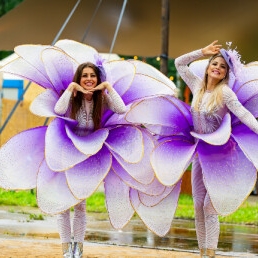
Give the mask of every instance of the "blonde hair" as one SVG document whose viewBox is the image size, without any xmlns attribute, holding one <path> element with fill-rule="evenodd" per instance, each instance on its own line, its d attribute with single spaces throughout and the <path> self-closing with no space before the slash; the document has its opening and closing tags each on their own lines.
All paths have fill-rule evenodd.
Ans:
<svg viewBox="0 0 258 258">
<path fill-rule="evenodd" d="M 223 94 L 222 90 L 224 86 L 228 84 L 229 76 L 229 67 L 227 63 L 226 62 L 227 68 L 227 70 L 225 78 L 220 81 L 216 86 L 212 92 L 211 92 L 209 100 L 206 105 L 206 109 L 209 113 L 210 112 L 216 108 L 222 106 L 223 102 Z M 202 87 L 200 89 L 195 95 L 193 100 L 193 104 L 194 110 L 199 111 L 199 104 L 204 94 L 207 89 L 207 85 L 208 77 L 207 71 L 209 67 L 211 62 L 216 58 L 218 57 L 222 57 L 224 59 L 222 55 L 219 53 L 220 54 L 213 55 L 209 60 L 209 62 L 205 70 L 205 72 L 204 79 L 202 83 Z"/>
</svg>

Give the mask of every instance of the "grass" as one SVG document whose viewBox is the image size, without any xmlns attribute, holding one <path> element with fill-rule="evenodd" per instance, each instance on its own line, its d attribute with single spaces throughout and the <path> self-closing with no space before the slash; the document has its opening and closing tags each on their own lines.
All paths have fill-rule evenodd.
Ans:
<svg viewBox="0 0 258 258">
<path fill-rule="evenodd" d="M 258 203 L 250 203 L 246 200 L 242 205 L 237 211 L 230 215 L 225 217 L 219 216 L 220 222 L 239 224 L 258 225 Z M 7 191 L 0 188 L 0 205 L 11 206 L 22 206 L 37 207 L 35 191 Z M 186 219 L 194 219 L 194 213 L 193 200 L 191 196 L 185 194 L 181 194 L 179 200 L 177 209 L 175 214 L 175 218 Z M 105 197 L 103 192 L 95 192 L 91 197 L 87 199 L 87 212 L 105 213 L 107 212 L 105 204 Z"/>
</svg>

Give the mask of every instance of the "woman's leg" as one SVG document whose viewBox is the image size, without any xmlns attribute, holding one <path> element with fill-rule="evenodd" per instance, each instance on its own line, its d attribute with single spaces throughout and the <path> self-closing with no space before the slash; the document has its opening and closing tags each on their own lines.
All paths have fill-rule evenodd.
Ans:
<svg viewBox="0 0 258 258">
<path fill-rule="evenodd" d="M 74 213 L 73 224 L 74 242 L 83 242 L 84 240 L 86 228 L 86 204 L 85 200 L 74 206 Z"/>
<path fill-rule="evenodd" d="M 83 254 L 83 243 L 85 235 L 86 227 L 86 202 L 85 200 L 81 202 L 74 207 L 74 217 L 73 222 L 74 242 L 74 248 L 73 252 L 74 258 L 81 258 Z"/>
<path fill-rule="evenodd" d="M 204 207 L 205 221 L 206 235 L 207 249 L 209 249 L 216 250 L 217 248 L 219 236 L 220 228 L 219 222 L 218 215 L 213 206 L 210 199 L 208 193 L 205 198 Z"/>
<path fill-rule="evenodd" d="M 60 237 L 62 243 L 67 243 L 71 242 L 71 232 L 70 215 L 70 210 L 68 210 L 62 213 L 57 215 L 57 225 Z"/>
<path fill-rule="evenodd" d="M 195 213 L 195 222 L 196 232 L 198 243 L 199 249 L 202 250 L 206 248 L 206 232 L 205 223 L 204 208 L 203 210 L 205 197 L 207 192 L 203 182 L 203 178 L 202 171 L 198 158 L 199 157 L 195 157 L 192 164 L 192 191 L 194 203 Z"/>
<path fill-rule="evenodd" d="M 71 233 L 70 214 L 70 209 L 62 213 L 57 215 L 57 225 L 60 237 L 62 244 L 63 257 L 66 258 L 68 258 L 73 257 L 72 250 Z"/>
</svg>

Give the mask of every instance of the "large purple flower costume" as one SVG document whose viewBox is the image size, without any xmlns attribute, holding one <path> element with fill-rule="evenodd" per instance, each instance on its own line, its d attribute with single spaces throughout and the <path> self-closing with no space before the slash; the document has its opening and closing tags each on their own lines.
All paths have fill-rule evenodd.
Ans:
<svg viewBox="0 0 258 258">
<path fill-rule="evenodd" d="M 165 235 L 169 230 L 175 209 L 167 209 L 168 204 L 175 208 L 180 190 L 180 180 L 177 185 L 168 187 L 161 184 L 155 177 L 154 171 L 150 164 L 150 155 L 155 145 L 155 138 L 142 127 L 126 121 L 125 114 L 117 114 L 110 110 L 104 112 L 102 122 L 103 127 L 81 138 L 72 131 L 77 122 L 67 117 L 55 114 L 54 108 L 61 92 L 65 90 L 71 81 L 78 65 L 84 62 L 91 62 L 99 66 L 107 80 L 112 84 L 114 89 L 122 98 L 127 108 L 145 98 L 154 97 L 161 95 L 175 95 L 175 85 L 165 76 L 157 70 L 143 62 L 135 61 L 113 61 L 107 62 L 101 59 L 97 51 L 92 47 L 70 40 L 60 40 L 54 46 L 34 45 L 22 45 L 15 48 L 18 58 L 3 67 L 1 71 L 14 74 L 34 82 L 46 90 L 31 103 L 31 111 L 36 115 L 53 118 L 48 126 L 42 126 L 23 131 L 9 140 L 0 150 L 0 187 L 7 189 L 30 189 L 37 188 L 37 200 L 40 208 L 44 213 L 55 214 L 65 211 L 91 195 L 103 180 L 106 194 L 106 202 L 111 222 L 115 228 L 122 228 L 131 218 L 136 211 L 147 226 L 158 235 Z"/>
<path fill-rule="evenodd" d="M 256 119 L 258 115 L 257 107 L 258 93 L 258 83 L 257 79 L 258 69 L 257 61 L 241 67 L 232 65 L 239 63 L 233 50 L 223 51 L 223 54 L 227 53 L 228 59 L 232 62 L 229 83 L 229 87 L 224 87 L 224 93 L 227 104 L 223 109 L 210 113 L 205 110 L 197 113 L 185 103 L 172 96 L 161 96 L 157 98 L 148 98 L 134 105 L 126 116 L 127 120 L 133 123 L 142 123 L 159 138 L 159 143 L 154 150 L 151 157 L 151 162 L 159 181 L 163 184 L 169 186 L 176 184 L 192 161 L 198 156 L 202 170 L 204 183 L 214 208 L 218 214 L 227 215 L 235 211 L 249 195 L 253 188 L 257 178 L 258 160 L 258 125 Z M 204 76 L 205 69 L 208 63 L 208 59 L 195 61 L 202 56 L 202 51 L 198 50 L 185 55 L 179 58 L 177 68 L 185 82 L 194 91 L 196 85 L 200 85 L 201 80 Z M 138 116 L 145 113 L 149 115 Z"/>
</svg>

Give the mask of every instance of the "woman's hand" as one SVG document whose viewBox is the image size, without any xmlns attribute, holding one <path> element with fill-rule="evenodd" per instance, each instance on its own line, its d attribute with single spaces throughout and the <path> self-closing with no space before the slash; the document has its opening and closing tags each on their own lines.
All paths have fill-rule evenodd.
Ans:
<svg viewBox="0 0 258 258">
<path fill-rule="evenodd" d="M 101 83 L 94 88 L 89 91 L 92 92 L 94 91 L 107 89 L 109 93 L 113 88 L 112 86 L 109 82 L 105 81 Z"/>
<path fill-rule="evenodd" d="M 92 92 L 85 89 L 81 86 L 78 84 L 74 82 L 71 82 L 68 87 L 68 90 L 72 92 L 73 92 L 74 97 L 76 96 L 78 91 L 81 92 L 85 94 L 91 94 L 92 96 Z"/>
<path fill-rule="evenodd" d="M 208 56 L 213 55 L 219 53 L 220 49 L 221 49 L 222 45 L 215 44 L 219 41 L 217 40 L 215 40 L 215 41 L 211 43 L 211 44 L 207 46 L 202 49 L 202 52 L 204 56 Z"/>
</svg>

